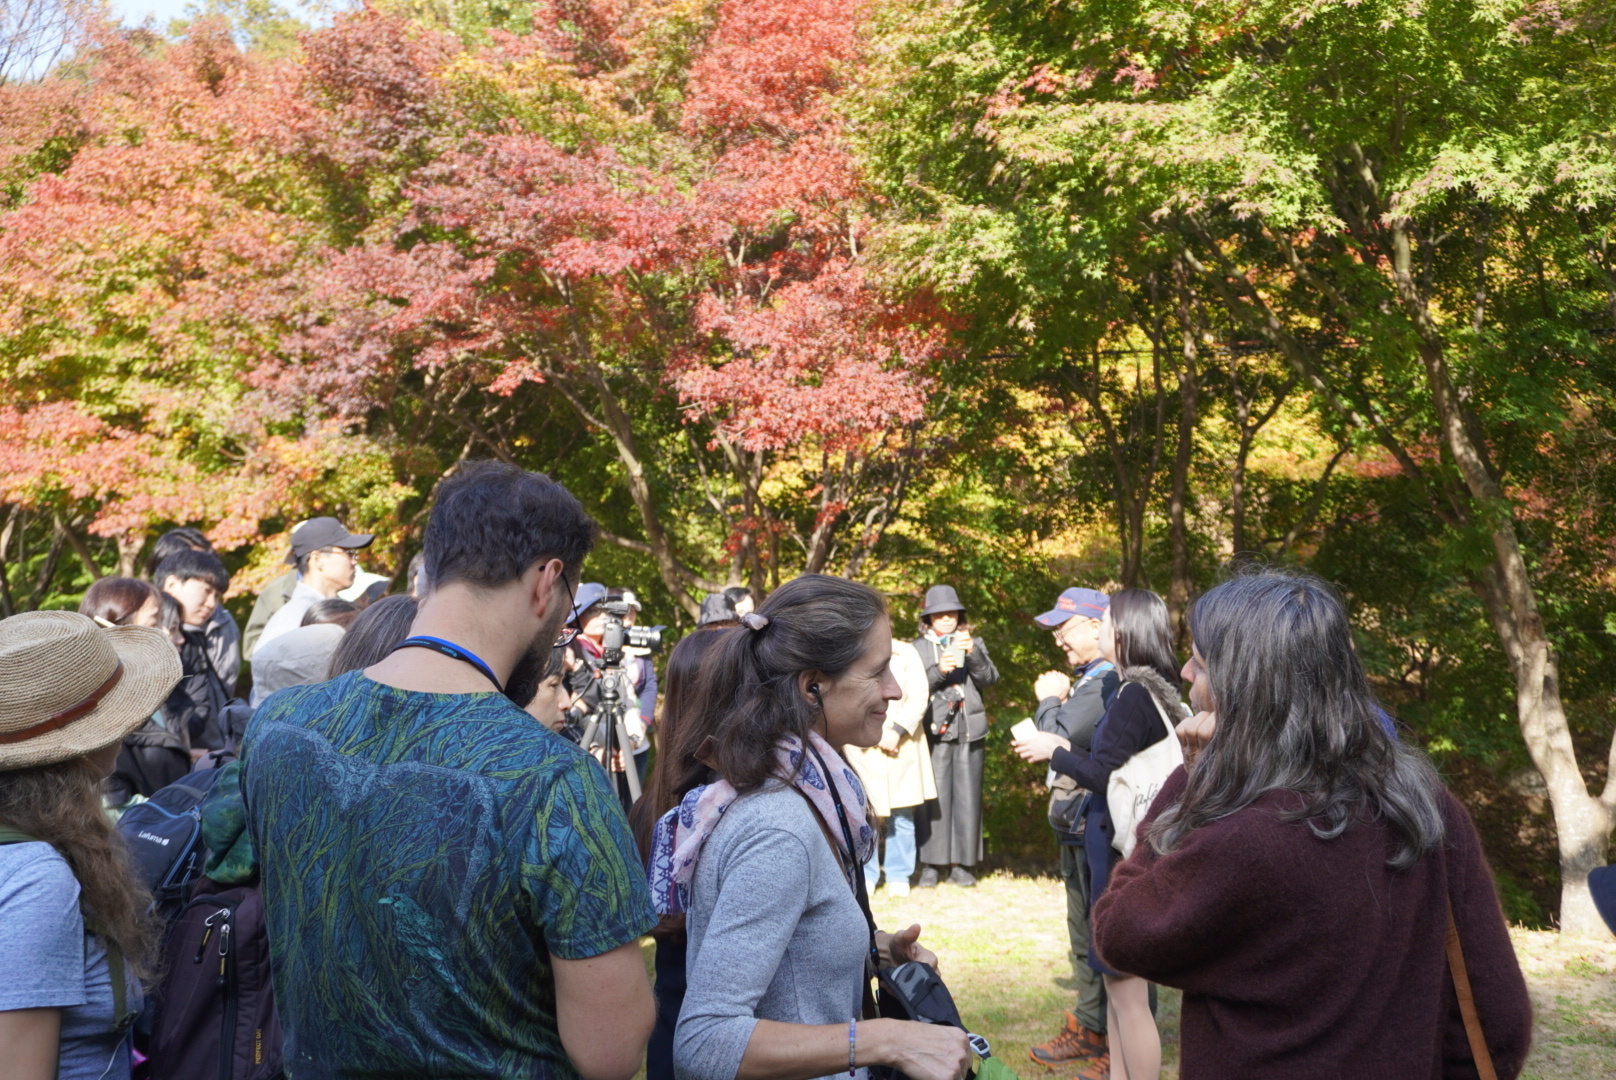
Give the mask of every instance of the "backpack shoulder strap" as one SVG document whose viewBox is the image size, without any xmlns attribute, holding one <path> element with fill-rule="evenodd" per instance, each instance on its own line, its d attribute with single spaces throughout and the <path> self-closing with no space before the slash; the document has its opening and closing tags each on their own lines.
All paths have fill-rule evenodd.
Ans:
<svg viewBox="0 0 1616 1080">
<path fill-rule="evenodd" d="M 94 915 L 84 912 L 83 923 L 86 934 L 93 934 L 102 938 L 107 951 L 108 970 L 114 999 L 114 1017 L 112 1028 L 114 1032 L 121 1032 L 133 1022 L 136 1014 L 127 1011 L 127 990 L 124 954 L 104 923 Z M 0 846 L 41 841 L 8 825 L 0 824 Z"/>
<path fill-rule="evenodd" d="M 113 1019 L 111 1028 L 114 1033 L 121 1032 L 137 1019 L 138 1013 L 127 1009 L 127 982 L 125 958 L 123 951 L 105 923 L 95 915 L 85 912 L 83 916 L 85 931 L 101 938 L 106 950 L 108 973 L 113 995 Z"/>
</svg>

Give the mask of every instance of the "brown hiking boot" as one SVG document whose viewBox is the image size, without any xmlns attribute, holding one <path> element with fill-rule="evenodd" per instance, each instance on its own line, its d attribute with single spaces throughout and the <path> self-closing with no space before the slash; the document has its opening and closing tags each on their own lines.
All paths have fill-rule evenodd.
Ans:
<svg viewBox="0 0 1616 1080">
<path fill-rule="evenodd" d="M 1065 1026 L 1059 1034 L 1047 1042 L 1030 1048 L 1030 1055 L 1035 1062 L 1050 1068 L 1069 1063 L 1094 1059 L 1106 1053 L 1108 1045 L 1107 1038 L 1082 1026 L 1072 1012 L 1066 1011 L 1065 1016 Z"/>
<path fill-rule="evenodd" d="M 1074 1080 L 1109 1080 L 1109 1053 L 1106 1052 L 1084 1064 L 1075 1074 Z"/>
</svg>

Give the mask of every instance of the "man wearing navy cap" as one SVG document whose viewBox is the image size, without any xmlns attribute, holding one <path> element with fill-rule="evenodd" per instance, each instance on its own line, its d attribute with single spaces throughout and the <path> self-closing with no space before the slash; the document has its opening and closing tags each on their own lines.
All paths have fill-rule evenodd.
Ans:
<svg viewBox="0 0 1616 1080">
<path fill-rule="evenodd" d="M 1070 778 L 1051 773 L 1050 819 L 1059 847 L 1062 875 L 1066 885 L 1069 935 L 1077 993 L 1075 1007 L 1065 1014 L 1064 1029 L 1052 1040 L 1031 1048 L 1032 1059 L 1048 1067 L 1082 1065 L 1107 1053 L 1106 1000 L 1102 978 L 1087 964 L 1089 940 L 1088 870 L 1083 847 L 1083 817 L 1078 811 L 1085 794 Z M 1077 587 L 1064 590 L 1051 610 L 1036 617 L 1035 621 L 1051 631 L 1074 671 L 1071 676 L 1052 670 L 1039 675 L 1034 688 L 1040 703 L 1034 719 L 1038 730 L 1063 735 L 1079 753 L 1089 750 L 1095 729 L 1120 681 L 1115 667 L 1101 656 L 1098 640 L 1100 621 L 1110 604 L 1107 595 L 1094 589 Z"/>
</svg>

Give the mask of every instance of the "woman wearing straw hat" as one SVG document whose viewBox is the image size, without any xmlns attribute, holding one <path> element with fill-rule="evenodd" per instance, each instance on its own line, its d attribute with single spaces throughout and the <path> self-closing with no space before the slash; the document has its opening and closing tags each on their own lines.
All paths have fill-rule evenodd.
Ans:
<svg viewBox="0 0 1616 1080">
<path fill-rule="evenodd" d="M 179 656 L 162 630 L 138 626 L 100 627 L 88 616 L 66 612 L 34 612 L 0 620 L 0 973 L 0 1047 L 4 1048 L 7 1075 L 23 1080 L 125 1080 L 131 1070 L 127 1026 L 142 1004 L 138 978 L 147 973 L 153 940 L 145 915 L 148 900 L 102 807 L 102 781 L 111 771 L 122 739 L 150 717 L 181 677 Z"/>
</svg>

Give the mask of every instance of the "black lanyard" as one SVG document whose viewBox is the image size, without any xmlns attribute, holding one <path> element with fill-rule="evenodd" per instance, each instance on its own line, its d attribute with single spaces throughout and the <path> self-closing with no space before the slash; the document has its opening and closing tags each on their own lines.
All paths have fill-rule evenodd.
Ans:
<svg viewBox="0 0 1616 1080">
<path fill-rule="evenodd" d="M 836 784 L 817 749 L 810 744 L 807 748 L 818 764 L 834 803 L 844 839 L 847 845 L 851 884 L 860 907 L 866 919 L 870 936 L 869 952 L 872 970 L 880 968 L 880 953 L 875 941 L 876 925 L 871 912 L 863 866 L 859 862 L 848 819 Z"/>
<path fill-rule="evenodd" d="M 504 688 L 489 666 L 480 657 L 459 645 L 441 638 L 424 635 L 411 636 L 398 644 L 394 650 L 410 647 L 426 648 L 474 666 L 485 675 L 499 692 L 504 693 Z"/>
</svg>

